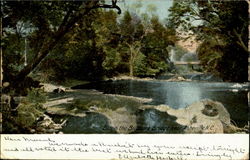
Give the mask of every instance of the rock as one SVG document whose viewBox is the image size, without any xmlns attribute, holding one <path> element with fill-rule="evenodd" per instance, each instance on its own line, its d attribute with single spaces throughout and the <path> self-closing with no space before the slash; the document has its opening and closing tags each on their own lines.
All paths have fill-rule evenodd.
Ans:
<svg viewBox="0 0 250 160">
<path fill-rule="evenodd" d="M 59 124 L 58 124 L 53 121 L 52 118 L 47 115 L 44 114 L 43 117 L 44 118 L 37 123 L 37 127 L 36 129 L 38 133 L 58 133 L 60 129 L 61 131 L 62 127 L 63 126 L 64 126 L 67 121 L 67 119 L 61 122 L 63 123 Z"/>
<path fill-rule="evenodd" d="M 56 93 L 65 93 L 65 91 L 66 89 L 62 87 L 61 87 L 54 89 L 53 92 Z"/>
<path fill-rule="evenodd" d="M 11 84 L 8 82 L 4 82 L 3 85 L 3 87 L 7 87 Z"/>
<path fill-rule="evenodd" d="M 51 124 L 55 123 L 53 121 L 49 116 L 45 115 L 44 116 L 43 120 L 38 122 L 37 125 L 38 126 L 48 128 Z"/>
<path fill-rule="evenodd" d="M 243 86 L 241 84 L 237 83 L 232 86 L 230 87 L 235 88 L 242 88 Z"/>
<path fill-rule="evenodd" d="M 230 91 L 234 92 L 238 92 L 240 90 L 236 89 L 233 89 Z"/>
<path fill-rule="evenodd" d="M 99 108 L 95 105 L 91 106 L 89 108 L 90 111 L 97 111 L 98 109 Z"/>
<path fill-rule="evenodd" d="M 70 134 L 77 133 L 117 133 L 115 129 L 111 126 L 110 125 L 110 120 L 104 115 L 99 113 L 93 112 L 91 112 L 84 117 L 74 116 L 69 116 L 68 119 L 67 123 L 64 126 L 62 130 L 63 133 L 72 133 Z"/>
<path fill-rule="evenodd" d="M 196 102 L 192 104 L 186 108 L 178 109 L 172 109 L 170 108 L 167 112 L 171 115 L 176 116 L 177 118 L 176 122 L 182 125 L 186 125 L 187 127 L 185 131 L 187 133 L 224 133 L 224 130 L 227 125 L 230 125 L 230 116 L 225 107 L 219 102 L 213 101 L 208 99 L 204 99 L 199 102 Z"/>
<path fill-rule="evenodd" d="M 222 103 L 214 101 L 207 99 L 200 101 L 203 103 L 203 107 L 205 107 L 207 105 L 213 106 L 216 110 L 217 108 L 218 114 L 218 118 L 223 124 L 227 124 L 230 125 L 230 115 L 227 110 L 223 105 Z"/>
<path fill-rule="evenodd" d="M 169 79 L 165 81 L 168 81 L 170 82 L 175 81 L 192 81 L 190 79 L 186 79 L 182 76 L 177 76 L 179 75 L 172 77 Z"/>
<path fill-rule="evenodd" d="M 183 77 L 177 77 L 177 80 L 181 81 L 185 81 L 185 78 Z"/>
<path fill-rule="evenodd" d="M 1 104 L 5 104 L 10 105 L 11 97 L 9 95 L 3 94 L 1 96 L 1 102 L 0 100 Z"/>
<path fill-rule="evenodd" d="M 116 129 L 116 132 L 122 134 L 127 134 L 133 132 L 134 132 L 137 127 L 136 120 L 136 116 L 135 114 L 131 114 L 129 110 L 125 107 L 122 107 L 115 110 L 107 110 L 104 112 L 102 113 L 109 119 L 110 123 L 110 126 Z"/>
<path fill-rule="evenodd" d="M 202 111 L 203 114 L 207 116 L 213 117 L 218 115 L 218 110 L 214 107 L 210 105 L 206 104 L 204 107 L 204 109 Z"/>
<path fill-rule="evenodd" d="M 57 93 L 62 92 L 60 93 L 67 91 L 65 90 L 69 89 L 62 86 L 51 84 L 46 83 L 42 83 L 39 85 L 43 87 L 40 87 L 46 92 L 53 92 Z"/>
<path fill-rule="evenodd" d="M 137 114 L 137 128 L 135 132 L 138 133 L 183 133 L 185 126 L 177 123 L 176 120 L 177 119 L 176 117 L 171 115 L 164 111 L 162 112 L 156 109 L 146 109 L 141 112 L 142 113 Z"/>
<path fill-rule="evenodd" d="M 57 132 L 57 130 L 53 129 L 50 129 L 46 130 L 46 133 L 51 133 L 49 134 L 53 133 L 53 134 Z"/>
<path fill-rule="evenodd" d="M 46 131 L 45 128 L 41 127 L 37 127 L 36 130 L 38 133 L 44 133 Z"/>
<path fill-rule="evenodd" d="M 3 94 L 2 94 L 0 98 L 0 111 L 7 117 L 9 117 L 11 114 L 11 109 L 12 111 L 11 104 L 11 97 L 9 95 Z"/>
<path fill-rule="evenodd" d="M 34 129 L 30 129 L 30 133 L 35 133 L 37 131 Z"/>
<path fill-rule="evenodd" d="M 62 125 L 61 124 L 57 124 L 53 123 L 54 124 L 51 124 L 48 126 L 49 128 L 57 130 L 62 129 Z"/>
<path fill-rule="evenodd" d="M 51 121 L 47 120 L 44 120 L 39 122 L 38 121 L 37 126 L 46 127 L 46 128 L 49 127 L 50 123 L 51 125 Z"/>
</svg>

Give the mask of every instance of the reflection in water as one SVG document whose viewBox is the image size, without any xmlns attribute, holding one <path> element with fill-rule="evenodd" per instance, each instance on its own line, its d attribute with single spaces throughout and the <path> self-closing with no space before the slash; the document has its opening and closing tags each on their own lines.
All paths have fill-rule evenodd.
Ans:
<svg viewBox="0 0 250 160">
<path fill-rule="evenodd" d="M 237 92 L 232 92 L 232 88 L 235 84 L 234 83 L 206 82 L 176 82 L 156 81 L 158 80 L 151 81 L 121 80 L 119 81 L 104 82 L 90 83 L 90 84 L 73 87 L 73 89 L 81 88 L 90 89 L 96 89 L 105 93 L 114 94 L 119 94 L 138 97 L 148 98 L 152 98 L 154 100 L 149 103 L 154 105 L 165 104 L 171 107 L 176 109 L 185 107 L 189 105 L 202 99 L 209 99 L 221 102 L 227 109 L 230 114 L 232 119 L 237 122 L 247 124 L 248 115 L 248 107 L 247 90 L 249 90 L 249 86 L 245 83 L 242 87 L 237 89 Z"/>
<path fill-rule="evenodd" d="M 164 92 L 168 91 L 170 92 L 166 94 L 165 103 L 166 104 L 172 107 L 177 109 L 179 108 L 183 108 L 189 105 L 190 103 L 198 101 L 201 99 L 201 91 L 199 87 L 191 85 L 192 84 L 188 83 L 185 85 L 170 85 L 166 83 L 162 83 L 162 88 L 164 88 Z"/>
</svg>

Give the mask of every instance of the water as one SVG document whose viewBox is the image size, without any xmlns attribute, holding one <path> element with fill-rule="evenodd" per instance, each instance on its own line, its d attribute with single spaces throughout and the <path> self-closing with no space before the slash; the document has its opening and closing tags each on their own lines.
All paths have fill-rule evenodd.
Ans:
<svg viewBox="0 0 250 160">
<path fill-rule="evenodd" d="M 198 58 L 196 53 L 188 53 L 184 54 L 181 58 L 180 61 L 186 62 L 191 61 L 198 61 Z"/>
<path fill-rule="evenodd" d="M 137 97 L 150 98 L 154 99 L 149 104 L 155 105 L 166 104 L 175 109 L 187 107 L 189 105 L 195 102 L 199 101 L 203 99 L 209 99 L 221 102 L 227 109 L 230 114 L 232 119 L 240 126 L 247 124 L 248 116 L 248 107 L 247 90 L 249 90 L 249 86 L 247 84 L 243 84 L 215 82 L 169 82 L 157 80 L 151 81 L 122 80 L 117 81 L 97 82 L 84 85 L 73 87 L 75 89 L 79 88 L 90 89 L 96 89 L 105 93 L 112 94 L 118 94 Z"/>
<path fill-rule="evenodd" d="M 176 61 L 176 59 L 175 50 L 173 49 L 171 49 L 169 55 L 170 53 L 170 61 L 172 62 Z"/>
</svg>

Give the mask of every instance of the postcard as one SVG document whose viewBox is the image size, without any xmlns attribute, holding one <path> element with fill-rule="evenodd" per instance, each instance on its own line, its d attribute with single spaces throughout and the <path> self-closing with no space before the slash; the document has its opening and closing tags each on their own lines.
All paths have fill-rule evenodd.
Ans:
<svg viewBox="0 0 250 160">
<path fill-rule="evenodd" d="M 195 0 L 191 1 L 175 0 L 51 0 L 42 1 L 30 0 L 22 1 L 2 0 L 1 5 L 1 35 L 0 68 L 1 106 L 0 118 L 1 144 L 1 159 L 117 159 L 182 160 L 186 159 L 201 160 L 230 160 L 249 159 L 249 79 L 249 52 L 249 0 Z"/>
</svg>

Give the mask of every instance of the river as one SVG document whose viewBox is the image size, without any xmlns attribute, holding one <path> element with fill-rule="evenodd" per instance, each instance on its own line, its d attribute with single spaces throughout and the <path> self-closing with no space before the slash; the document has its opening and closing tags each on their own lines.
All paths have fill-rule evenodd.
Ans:
<svg viewBox="0 0 250 160">
<path fill-rule="evenodd" d="M 247 94 L 249 90 L 249 85 L 246 83 L 241 83 L 211 82 L 197 81 L 185 82 L 187 81 L 179 82 L 169 82 L 162 80 L 150 80 L 146 81 L 140 80 L 119 80 L 115 81 L 109 81 L 95 82 L 83 85 L 73 87 L 73 89 L 95 89 L 103 92 L 107 94 L 117 94 L 138 97 L 148 98 L 152 98 L 152 102 L 148 104 L 157 105 L 164 104 L 168 105 L 173 108 L 177 109 L 186 107 L 194 102 L 199 101 L 203 99 L 209 99 L 221 102 L 227 109 L 230 114 L 232 120 L 234 120 L 238 126 L 243 126 L 247 124 L 248 118 L 248 101 Z"/>
</svg>

